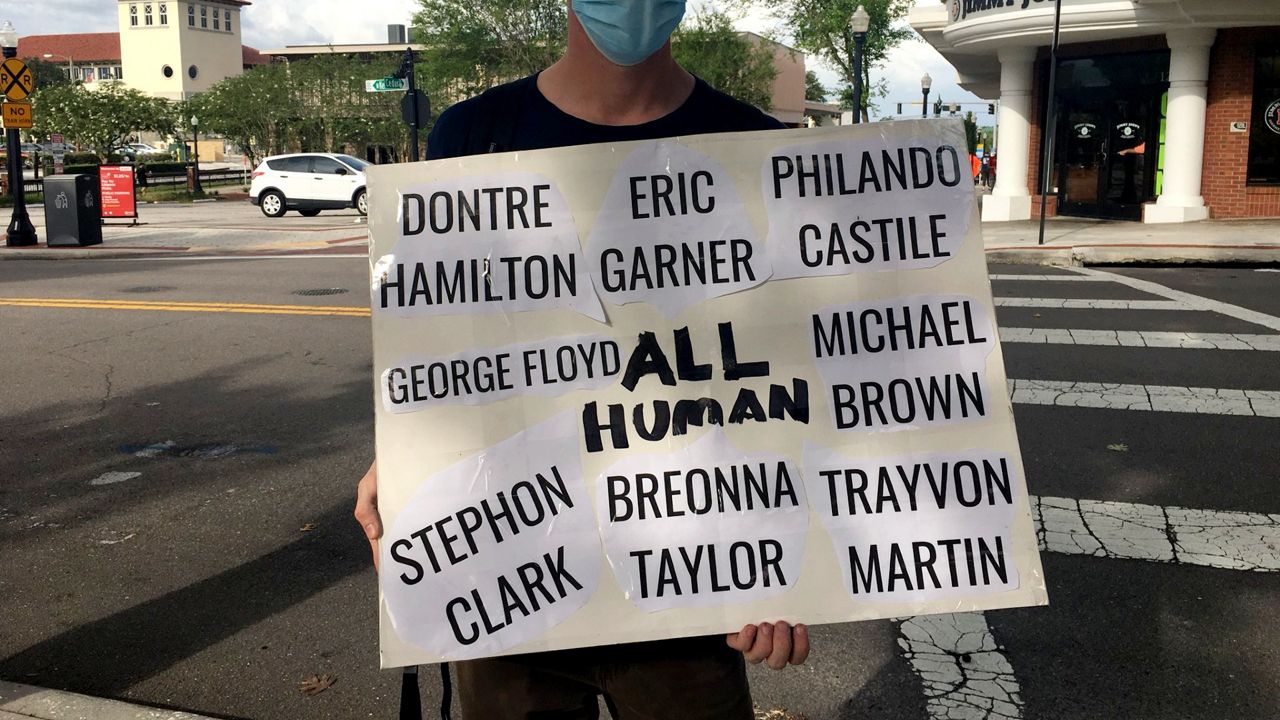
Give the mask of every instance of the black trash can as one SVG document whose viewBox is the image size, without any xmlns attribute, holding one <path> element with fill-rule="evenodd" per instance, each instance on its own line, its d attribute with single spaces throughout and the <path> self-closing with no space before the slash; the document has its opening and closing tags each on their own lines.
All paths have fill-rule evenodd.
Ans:
<svg viewBox="0 0 1280 720">
<path fill-rule="evenodd" d="M 102 235 L 99 187 L 97 176 L 90 174 L 48 176 L 44 181 L 43 188 L 47 245 L 51 247 L 62 246 L 88 246 L 102 243 Z"/>
</svg>

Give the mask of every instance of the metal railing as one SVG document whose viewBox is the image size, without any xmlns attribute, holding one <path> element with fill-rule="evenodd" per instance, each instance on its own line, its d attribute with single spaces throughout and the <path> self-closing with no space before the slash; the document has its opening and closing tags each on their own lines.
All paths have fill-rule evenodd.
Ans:
<svg viewBox="0 0 1280 720">
<path fill-rule="evenodd" d="M 201 169 L 200 174 L 201 185 L 224 186 L 240 183 L 248 184 L 249 174 L 247 170 L 236 168 L 226 169 Z M 185 186 L 187 182 L 187 176 L 185 172 L 149 174 L 147 187 L 158 187 L 171 188 Z M 23 183 L 24 191 L 28 196 L 36 195 L 38 200 L 42 200 L 44 176 L 40 178 L 25 178 Z M 145 189 L 139 185 L 139 190 Z"/>
</svg>

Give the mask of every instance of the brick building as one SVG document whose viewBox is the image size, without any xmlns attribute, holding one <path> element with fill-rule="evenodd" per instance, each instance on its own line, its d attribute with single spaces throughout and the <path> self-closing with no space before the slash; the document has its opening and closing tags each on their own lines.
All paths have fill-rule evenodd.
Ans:
<svg viewBox="0 0 1280 720">
<path fill-rule="evenodd" d="M 910 16 L 910 25 L 956 67 L 961 85 L 981 97 L 999 101 L 997 140 L 997 185 L 983 205 L 983 220 L 1025 220 L 1038 210 L 1040 183 L 1049 180 L 1048 214 L 1140 220 L 1147 222 L 1183 222 L 1209 218 L 1280 217 L 1280 0 L 1062 0 L 1056 87 L 1051 105 L 1047 86 L 1055 0 L 949 0 L 915 7 Z"/>
</svg>

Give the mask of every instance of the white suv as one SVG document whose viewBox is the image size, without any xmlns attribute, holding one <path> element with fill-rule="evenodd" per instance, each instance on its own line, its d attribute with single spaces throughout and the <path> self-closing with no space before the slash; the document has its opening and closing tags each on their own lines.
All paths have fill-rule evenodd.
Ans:
<svg viewBox="0 0 1280 720">
<path fill-rule="evenodd" d="M 296 210 L 303 216 L 311 217 L 319 214 L 320 210 L 354 208 L 362 215 L 367 215 L 366 181 L 364 171 L 369 163 L 348 155 L 321 153 L 304 153 L 274 156 L 264 159 L 253 172 L 249 194 L 251 203 L 260 207 L 264 215 L 271 217 L 281 217 L 289 210 Z"/>
</svg>

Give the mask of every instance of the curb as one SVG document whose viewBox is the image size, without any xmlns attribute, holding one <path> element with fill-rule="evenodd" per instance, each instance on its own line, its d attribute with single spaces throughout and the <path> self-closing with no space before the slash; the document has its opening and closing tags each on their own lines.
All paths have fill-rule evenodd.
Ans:
<svg viewBox="0 0 1280 720">
<path fill-rule="evenodd" d="M 989 263 L 1065 266 L 1132 264 L 1215 264 L 1219 263 L 1266 264 L 1280 264 L 1280 246 L 1187 244 L 1177 245 L 1116 244 L 1112 245 L 1048 246 L 1003 246 L 989 247 L 984 251 Z"/>
<path fill-rule="evenodd" d="M 15 683 L 0 681 L 0 720 L 214 720 L 208 717 L 185 712 L 159 709 L 113 700 L 92 697 L 64 691 L 53 690 Z"/>
</svg>

